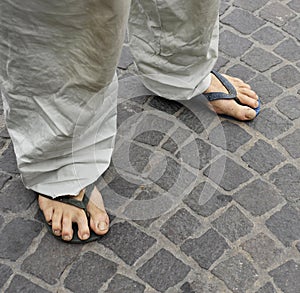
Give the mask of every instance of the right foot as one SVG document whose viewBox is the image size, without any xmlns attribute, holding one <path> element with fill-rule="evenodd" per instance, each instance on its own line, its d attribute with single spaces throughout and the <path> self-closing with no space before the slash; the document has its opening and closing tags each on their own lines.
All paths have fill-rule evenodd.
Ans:
<svg viewBox="0 0 300 293">
<path fill-rule="evenodd" d="M 91 193 L 91 197 L 87 205 L 87 210 L 90 216 L 90 224 L 84 211 L 77 207 L 44 197 L 39 194 L 38 201 L 39 205 L 44 214 L 45 219 L 52 228 L 54 235 L 61 237 L 65 241 L 70 241 L 73 237 L 72 223 L 76 223 L 78 226 L 78 237 L 82 240 L 87 240 L 90 236 L 90 231 L 89 227 L 98 235 L 103 235 L 107 233 L 109 229 L 109 218 L 105 210 L 102 197 L 96 185 Z M 71 197 L 77 200 L 82 201 L 84 194 L 84 189 L 77 196 Z"/>
</svg>

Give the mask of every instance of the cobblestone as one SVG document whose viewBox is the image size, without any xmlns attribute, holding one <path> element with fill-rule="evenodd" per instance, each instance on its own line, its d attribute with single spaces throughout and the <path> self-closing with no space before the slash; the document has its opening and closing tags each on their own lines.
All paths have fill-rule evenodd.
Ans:
<svg viewBox="0 0 300 293">
<path fill-rule="evenodd" d="M 257 293 L 276 293 L 276 291 L 273 285 L 271 285 L 273 284 L 269 282 L 267 283 L 256 292 Z"/>
<path fill-rule="evenodd" d="M 111 281 L 108 287 L 108 289 L 104 292 L 109 293 L 143 293 L 145 289 L 145 286 L 125 276 L 117 274 L 114 277 Z"/>
<path fill-rule="evenodd" d="M 144 254 L 156 241 L 155 239 L 149 236 L 133 226 L 126 222 L 122 223 L 118 223 L 112 226 L 109 235 L 105 236 L 100 243 L 110 249 L 117 255 L 126 263 L 130 265 L 134 264 L 136 260 Z M 126 232 L 127 233 L 121 233 Z"/>
<path fill-rule="evenodd" d="M 29 280 L 24 277 L 20 275 L 16 275 L 12 280 L 10 285 L 8 289 L 4 292 L 9 293 L 21 292 L 40 293 L 47 293 L 51 291 L 46 290 L 39 286 L 35 284 Z"/>
<path fill-rule="evenodd" d="M 210 229 L 200 237 L 195 239 L 189 239 L 181 246 L 181 250 L 189 256 L 191 256 L 202 268 L 209 269 L 213 263 L 221 257 L 225 250 L 229 248 L 228 244 L 227 244 L 225 239 L 218 233 L 214 229 Z"/>
<path fill-rule="evenodd" d="M 226 283 L 227 287 L 233 291 L 231 292 L 239 292 L 243 293 L 253 285 L 256 280 L 257 280 L 258 276 L 257 272 L 249 261 L 245 257 L 241 255 L 236 256 L 232 257 L 225 261 L 221 263 L 212 270 L 213 275 L 214 274 Z"/>
<path fill-rule="evenodd" d="M 259 173 L 262 174 L 266 173 L 285 160 L 284 156 L 278 151 L 269 144 L 262 140 L 258 140 L 252 148 L 242 156 L 242 159 L 253 169 Z"/>
<path fill-rule="evenodd" d="M 300 75 L 299 71 L 293 66 L 291 65 L 287 65 L 283 67 L 272 73 L 272 80 L 283 87 L 290 88 L 296 85 L 300 82 Z"/>
<path fill-rule="evenodd" d="M 168 288 L 172 287 L 184 279 L 189 272 L 191 268 L 185 264 L 180 260 L 178 259 L 168 251 L 164 249 L 161 249 L 148 261 L 140 268 L 137 271 L 137 275 L 142 279 L 148 283 L 155 289 L 161 292 L 165 292 Z"/>
<path fill-rule="evenodd" d="M 280 260 L 280 257 L 283 251 L 277 247 L 277 246 L 274 240 L 270 239 L 269 237 L 262 233 L 258 234 L 258 235 L 242 244 L 242 248 L 249 253 L 256 263 L 258 263 L 262 268 L 266 269 L 272 265 L 277 261 L 275 260 Z"/>
<path fill-rule="evenodd" d="M 274 52 L 286 59 L 292 62 L 296 62 L 297 61 L 300 59 L 300 48 L 299 44 L 292 39 L 288 39 L 288 40 L 283 41 L 280 45 L 275 48 Z"/>
<path fill-rule="evenodd" d="M 179 244 L 185 240 L 195 232 L 201 228 L 201 225 L 199 221 L 186 210 L 185 209 L 181 209 L 175 213 L 161 228 L 160 231 L 169 239 L 176 244 Z"/>
<path fill-rule="evenodd" d="M 5 226 L 2 231 L 2 235 L 6 236 L 0 238 L 0 257 L 2 258 L 9 259 L 13 261 L 17 260 L 28 248 L 32 241 L 40 232 L 42 228 L 41 224 L 33 221 L 27 220 L 20 218 L 14 219 Z"/>
<path fill-rule="evenodd" d="M 117 264 L 93 252 L 89 251 L 83 255 L 80 259 L 73 264 L 69 274 L 65 280 L 65 284 L 66 288 L 79 293 L 90 292 L 90 293 L 97 292 L 105 282 L 109 279 L 116 273 L 117 269 Z"/>
<path fill-rule="evenodd" d="M 236 201 L 254 216 L 259 216 L 263 215 L 267 212 L 274 208 L 279 204 L 283 202 L 283 199 L 272 185 L 265 182 L 260 179 L 257 179 L 246 186 L 241 190 L 234 194 L 234 200 Z"/>
<path fill-rule="evenodd" d="M 300 236 L 300 228 L 299 224 L 300 218 L 300 211 L 289 205 L 285 205 L 279 212 L 277 212 L 273 215 L 266 221 L 266 225 L 275 236 L 286 246 L 290 246 L 293 241 L 299 240 Z"/>
<path fill-rule="evenodd" d="M 300 270 L 300 264 L 292 260 L 288 262 L 279 267 L 274 270 L 271 271 L 270 274 L 273 278 L 276 284 L 283 292 L 288 293 L 293 293 L 298 291 L 299 289 Z"/>
<path fill-rule="evenodd" d="M 260 16 L 266 20 L 270 21 L 279 26 L 281 26 L 285 24 L 289 19 L 293 18 L 296 14 L 285 5 L 280 3 L 271 3 L 263 8 L 260 13 Z"/>
<path fill-rule="evenodd" d="M 212 180 L 217 183 L 224 189 L 227 191 L 230 191 L 236 188 L 241 184 L 249 180 L 253 175 L 246 169 L 236 163 L 231 159 L 223 156 L 217 160 L 206 169 L 204 170 L 204 174 Z M 220 177 L 220 171 L 223 172 L 220 182 L 217 182 Z"/>
<path fill-rule="evenodd" d="M 260 48 L 255 48 L 246 54 L 240 59 L 250 66 L 256 69 L 261 72 L 263 72 L 278 64 L 279 64 L 283 61 L 281 59 L 277 57 L 273 54 L 266 51 Z"/>
<path fill-rule="evenodd" d="M 235 242 L 235 241 L 251 232 L 253 228 L 253 224 L 237 207 L 233 206 L 226 211 L 218 218 L 216 220 L 212 222 L 212 224 L 225 238 L 230 240 L 231 242 Z"/>
<path fill-rule="evenodd" d="M 300 131 L 298 128 L 297 130 L 281 139 L 278 141 L 282 144 L 292 157 L 296 159 L 300 157 L 300 151 L 299 147 L 300 143 Z"/>
<path fill-rule="evenodd" d="M 223 121 L 222 123 L 212 130 L 209 136 L 209 140 L 215 145 L 227 150 L 231 152 L 235 152 L 239 147 L 245 144 L 251 139 L 251 135 L 242 128 L 239 126 L 228 121 Z"/>
<path fill-rule="evenodd" d="M 289 119 L 294 120 L 300 117 L 300 101 L 299 97 L 295 96 L 289 96 L 285 97 L 276 104 L 277 109 L 282 113 L 288 117 Z"/>
<path fill-rule="evenodd" d="M 58 282 L 61 275 L 64 271 L 68 265 L 72 264 L 76 259 L 82 249 L 81 245 L 71 246 L 65 243 L 61 243 L 58 241 L 53 241 L 53 236 L 48 232 L 43 238 L 37 250 L 31 255 L 27 257 L 24 261 L 22 265 L 22 270 L 32 274 L 52 285 L 56 284 Z M 56 255 L 57 258 L 53 259 L 51 255 Z"/>
<path fill-rule="evenodd" d="M 261 43 L 265 45 L 273 45 L 279 42 L 284 39 L 284 34 L 280 31 L 270 26 L 268 26 L 262 28 L 253 34 L 252 37 Z"/>
<path fill-rule="evenodd" d="M 292 128 L 292 123 L 287 119 L 277 114 L 274 110 L 270 109 L 266 109 L 261 111 L 261 115 L 260 115 L 252 122 L 249 123 L 252 124 L 253 128 L 259 131 L 263 134 L 269 139 L 273 139 L 283 133 L 290 129 L 291 126 Z"/>
</svg>

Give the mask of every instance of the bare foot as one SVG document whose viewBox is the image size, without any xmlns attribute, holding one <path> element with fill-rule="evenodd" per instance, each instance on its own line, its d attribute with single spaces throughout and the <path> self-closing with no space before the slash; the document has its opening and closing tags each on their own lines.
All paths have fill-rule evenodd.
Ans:
<svg viewBox="0 0 300 293">
<path fill-rule="evenodd" d="M 254 109 L 258 107 L 258 97 L 256 93 L 251 89 L 250 85 L 246 84 L 242 80 L 222 74 L 235 88 L 237 92 L 237 97 L 242 105 L 238 104 L 234 99 L 209 101 L 209 105 L 210 109 L 218 114 L 224 114 L 235 118 L 239 120 L 250 120 L 254 119 L 256 115 L 256 111 Z M 211 86 L 203 93 L 220 92 L 228 93 L 228 92 L 221 82 L 218 80 L 214 74 L 211 74 Z"/>
<path fill-rule="evenodd" d="M 82 240 L 87 240 L 90 236 L 90 232 L 89 225 L 94 232 L 99 235 L 103 235 L 107 233 L 109 229 L 109 218 L 105 210 L 104 204 L 100 193 L 96 187 L 93 188 L 90 200 L 87 205 L 87 210 L 90 215 L 90 222 L 89 224 L 85 213 L 82 209 L 54 200 L 39 195 L 38 200 L 39 205 L 44 214 L 46 220 L 52 227 L 53 235 L 61 236 L 64 241 L 70 241 L 73 237 L 72 223 L 76 223 L 78 226 L 78 237 Z M 81 201 L 84 195 L 84 190 L 82 190 L 78 196 L 72 197 L 75 199 Z"/>
</svg>

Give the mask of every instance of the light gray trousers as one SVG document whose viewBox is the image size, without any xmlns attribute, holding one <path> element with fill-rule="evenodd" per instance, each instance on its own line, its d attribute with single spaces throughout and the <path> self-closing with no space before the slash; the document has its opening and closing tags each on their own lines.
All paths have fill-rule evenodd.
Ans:
<svg viewBox="0 0 300 293">
<path fill-rule="evenodd" d="M 218 46 L 218 0 L 132 0 L 90 0 L 0 0 L 0 86 L 6 124 L 13 143 L 18 165 L 24 185 L 29 189 L 53 197 L 78 194 L 80 190 L 98 179 L 109 165 L 114 145 L 116 129 L 117 83 L 115 72 L 122 45 L 131 5 L 129 21 L 130 45 L 138 72 L 145 86 L 153 92 L 168 99 L 180 100 L 189 99 L 205 91 L 210 83 L 210 72 L 217 58 Z"/>
</svg>

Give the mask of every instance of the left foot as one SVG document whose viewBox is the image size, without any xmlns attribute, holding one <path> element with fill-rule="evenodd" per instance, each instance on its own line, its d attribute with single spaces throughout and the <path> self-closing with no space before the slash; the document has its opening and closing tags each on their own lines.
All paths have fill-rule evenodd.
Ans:
<svg viewBox="0 0 300 293">
<path fill-rule="evenodd" d="M 90 216 L 90 220 L 89 224 L 85 212 L 80 208 L 39 195 L 38 201 L 40 208 L 44 213 L 45 219 L 52 228 L 53 234 L 60 237 L 65 241 L 70 241 L 73 237 L 72 223 L 76 223 L 78 226 L 78 237 L 82 240 L 87 240 L 90 236 L 90 228 L 98 235 L 103 235 L 107 233 L 109 229 L 109 218 L 105 210 L 103 201 L 100 193 L 96 186 L 95 186 L 91 194 L 91 197 L 87 205 L 87 210 Z M 71 197 L 76 200 L 82 201 L 84 194 L 84 189 L 77 196 Z"/>
<path fill-rule="evenodd" d="M 224 100 L 226 99 L 211 101 L 210 100 L 209 105 L 210 109 L 218 114 L 222 114 L 230 116 L 235 118 L 239 120 L 253 120 L 256 116 L 256 112 L 254 109 L 258 107 L 258 97 L 256 93 L 251 89 L 250 85 L 246 84 L 242 80 L 223 74 L 222 75 L 233 85 L 237 92 L 237 97 L 243 106 L 239 104 L 233 99 Z M 221 92 L 228 93 L 227 89 L 223 85 L 217 78 L 214 74 L 211 74 L 211 83 L 208 89 L 203 93 Z"/>
</svg>

